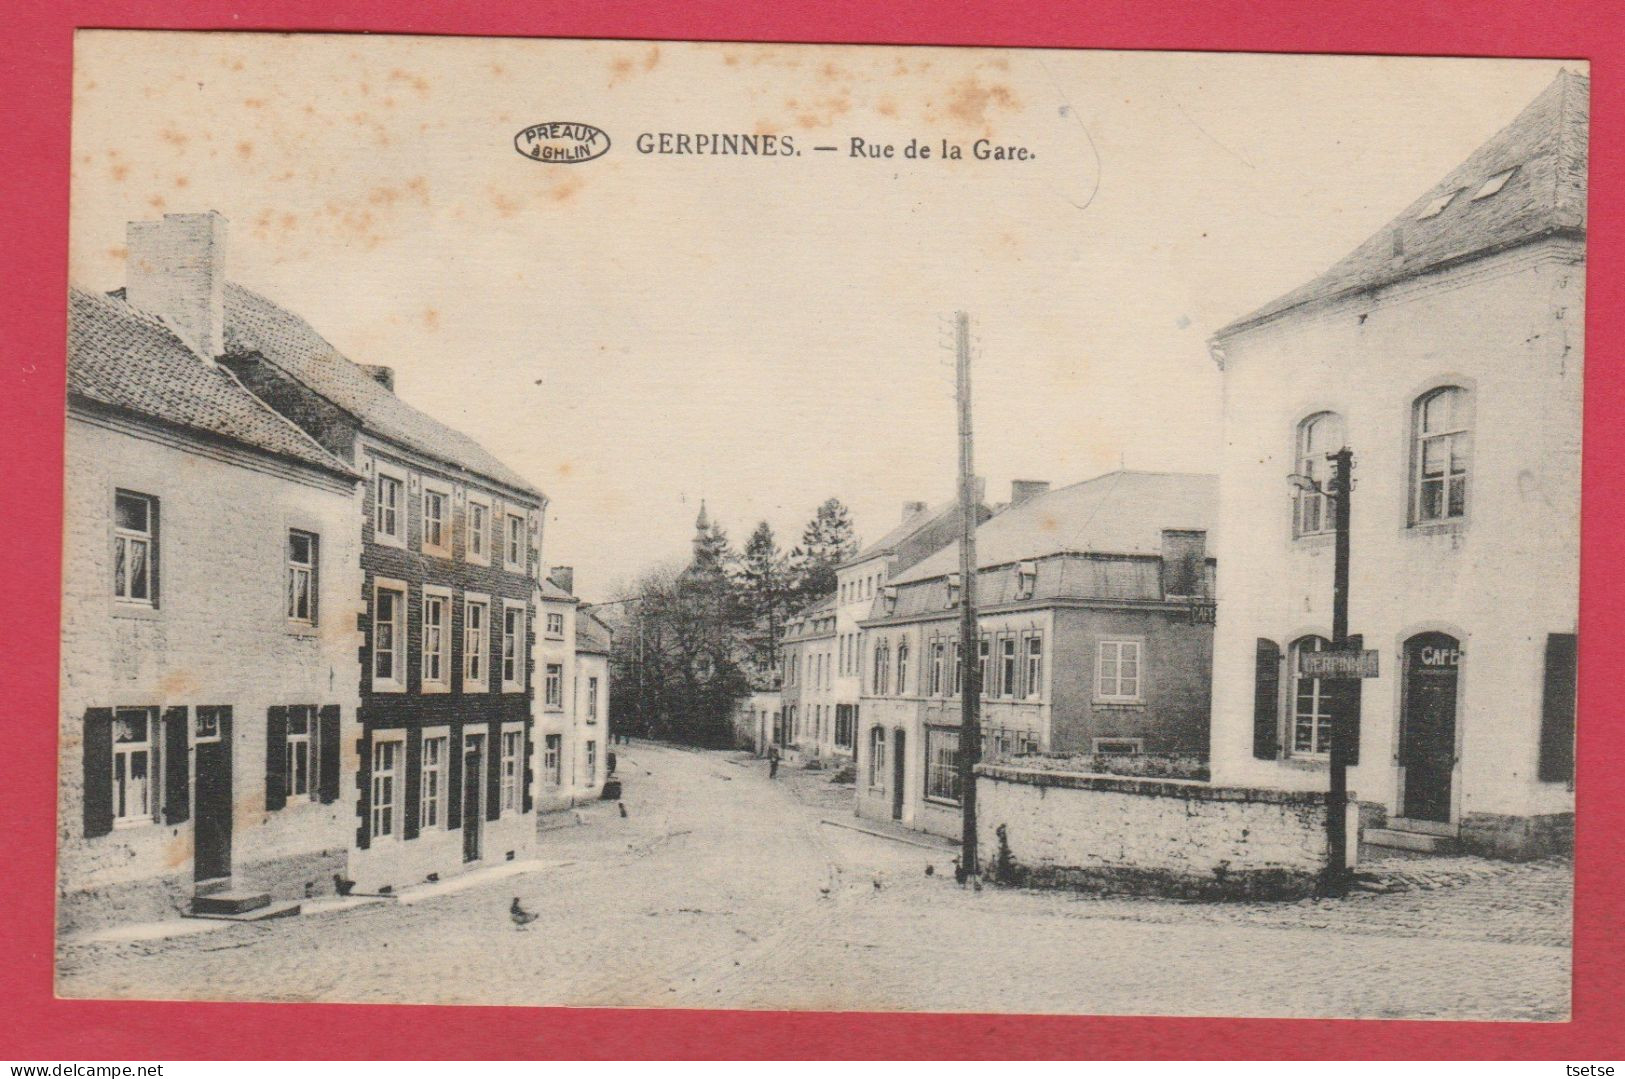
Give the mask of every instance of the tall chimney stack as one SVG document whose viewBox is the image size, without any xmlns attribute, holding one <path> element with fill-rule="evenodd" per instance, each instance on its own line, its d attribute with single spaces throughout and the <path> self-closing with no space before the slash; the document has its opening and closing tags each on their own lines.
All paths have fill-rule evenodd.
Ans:
<svg viewBox="0 0 1625 1079">
<path fill-rule="evenodd" d="M 573 566 L 553 566 L 549 572 L 549 580 L 565 592 L 574 595 L 573 582 Z"/>
<path fill-rule="evenodd" d="M 165 215 L 158 221 L 132 221 L 127 224 L 126 300 L 131 306 L 164 320 L 189 347 L 210 364 L 224 353 L 224 301 L 227 219 L 212 210 L 205 213 Z"/>
</svg>

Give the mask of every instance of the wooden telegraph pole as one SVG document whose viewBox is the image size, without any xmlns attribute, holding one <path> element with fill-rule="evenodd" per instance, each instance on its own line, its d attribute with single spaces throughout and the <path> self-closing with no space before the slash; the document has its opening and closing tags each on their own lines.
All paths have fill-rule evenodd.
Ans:
<svg viewBox="0 0 1625 1079">
<path fill-rule="evenodd" d="M 1333 896 L 1345 895 L 1348 887 L 1347 840 L 1348 769 L 1350 742 L 1360 720 L 1354 711 L 1359 681 L 1343 680 L 1339 684 L 1332 720 L 1332 738 L 1329 757 L 1328 838 L 1329 851 L 1326 890 Z M 1349 651 L 1349 577 L 1353 454 L 1347 446 L 1329 455 L 1333 467 L 1332 486 L 1335 529 L 1334 552 L 1334 586 L 1332 626 L 1333 650 Z"/>
<path fill-rule="evenodd" d="M 971 357 L 968 313 L 956 312 L 955 335 L 959 437 L 959 479 L 962 522 L 960 542 L 960 605 L 961 609 L 960 664 L 962 670 L 959 769 L 962 822 L 961 870 L 968 874 L 978 873 L 975 767 L 980 757 L 980 723 L 981 667 L 979 661 L 979 634 L 976 610 L 977 561 L 974 542 L 978 513 L 973 451 L 970 371 Z"/>
</svg>

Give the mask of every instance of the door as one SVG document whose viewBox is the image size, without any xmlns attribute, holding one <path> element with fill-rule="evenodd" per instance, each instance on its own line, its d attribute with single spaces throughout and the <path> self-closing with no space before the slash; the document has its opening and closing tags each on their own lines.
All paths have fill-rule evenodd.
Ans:
<svg viewBox="0 0 1625 1079">
<path fill-rule="evenodd" d="M 893 820 L 901 820 L 903 815 L 905 788 L 906 764 L 906 735 L 901 729 L 894 731 L 893 742 L 892 812 Z"/>
<path fill-rule="evenodd" d="M 1404 777 L 1403 813 L 1406 818 L 1441 823 L 1451 822 L 1453 777 L 1456 760 L 1457 686 L 1461 653 L 1459 641 L 1444 633 L 1425 633 L 1407 640 L 1404 652 L 1405 673 L 1400 762 Z"/>
<path fill-rule="evenodd" d="M 194 880 L 206 880 L 231 876 L 232 858 L 232 758 L 231 717 L 228 709 L 199 709 L 194 713 L 195 769 Z"/>
<path fill-rule="evenodd" d="M 465 738 L 462 781 L 463 801 L 462 825 L 463 835 L 463 856 L 465 862 L 478 861 L 481 857 L 482 830 L 484 814 L 484 783 L 483 779 L 484 759 L 484 737 L 479 735 L 470 735 Z"/>
</svg>

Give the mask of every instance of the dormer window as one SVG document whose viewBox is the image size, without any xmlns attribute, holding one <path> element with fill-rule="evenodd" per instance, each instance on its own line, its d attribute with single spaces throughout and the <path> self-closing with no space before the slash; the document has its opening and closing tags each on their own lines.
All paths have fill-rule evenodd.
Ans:
<svg viewBox="0 0 1625 1079">
<path fill-rule="evenodd" d="M 882 601 L 884 606 L 885 613 L 889 615 L 895 613 L 898 596 L 898 591 L 896 587 L 892 586 L 888 586 L 883 589 Z"/>
<path fill-rule="evenodd" d="M 1036 561 L 1021 561 L 1016 568 L 1016 598 L 1021 599 L 1028 599 L 1033 597 L 1036 578 Z"/>
<path fill-rule="evenodd" d="M 1453 202 L 1463 189 L 1456 188 L 1431 200 L 1417 215 L 1417 220 L 1426 220 L 1437 216 Z"/>
<path fill-rule="evenodd" d="M 946 606 L 952 608 L 960 602 L 960 595 L 962 584 L 962 579 L 960 573 L 952 573 L 947 576 L 946 583 Z"/>
<path fill-rule="evenodd" d="M 1489 177 L 1472 196 L 1471 201 L 1477 201 L 1493 196 L 1503 189 L 1506 184 L 1517 170 L 1516 166 Z"/>
</svg>

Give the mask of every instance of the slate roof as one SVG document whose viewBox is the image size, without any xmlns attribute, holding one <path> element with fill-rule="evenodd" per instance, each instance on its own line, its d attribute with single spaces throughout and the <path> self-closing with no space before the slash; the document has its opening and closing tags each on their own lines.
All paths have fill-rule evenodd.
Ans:
<svg viewBox="0 0 1625 1079">
<path fill-rule="evenodd" d="M 911 537 L 947 514 L 953 513 L 958 508 L 958 500 L 954 499 L 923 510 L 896 525 L 878 540 L 861 548 L 857 554 L 841 563 L 841 567 L 859 564 L 874 557 L 892 552 Z"/>
<path fill-rule="evenodd" d="M 612 633 L 608 627 L 589 612 L 583 611 L 578 615 L 576 629 L 576 651 L 603 654 L 608 655 L 611 651 Z"/>
<path fill-rule="evenodd" d="M 539 500 L 546 497 L 469 436 L 412 407 L 337 350 L 300 317 L 240 285 L 228 282 L 225 288 L 225 340 L 228 354 L 256 353 L 357 418 L 367 431 L 493 480 Z"/>
<path fill-rule="evenodd" d="M 70 396 L 124 410 L 317 468 L 354 480 L 360 475 L 243 387 L 229 371 L 203 361 L 160 321 L 132 307 L 121 299 L 71 286 L 69 296 L 67 386 Z"/>
<path fill-rule="evenodd" d="M 1128 471 L 1122 470 L 1041 494 L 1006 510 L 983 523 L 976 531 L 976 554 L 979 569 L 1061 554 L 1161 555 L 1163 529 L 1207 530 L 1210 550 L 1218 503 L 1218 479 L 1214 475 Z M 955 541 L 887 583 L 900 586 L 959 571 L 959 544 Z"/>
<path fill-rule="evenodd" d="M 1587 173 L 1589 117 L 1589 79 L 1565 70 L 1516 118 L 1367 241 L 1315 279 L 1219 330 L 1215 337 L 1222 338 L 1306 304 L 1376 288 L 1552 234 L 1584 234 L 1587 222 Z M 1473 197 L 1488 180 L 1516 168 L 1500 190 L 1479 199 Z M 1435 201 L 1452 192 L 1459 192 L 1435 216 L 1419 217 Z"/>
<path fill-rule="evenodd" d="M 544 578 L 539 585 L 542 599 L 545 600 L 569 603 L 579 603 L 577 597 L 561 588 L 550 579 Z"/>
</svg>

